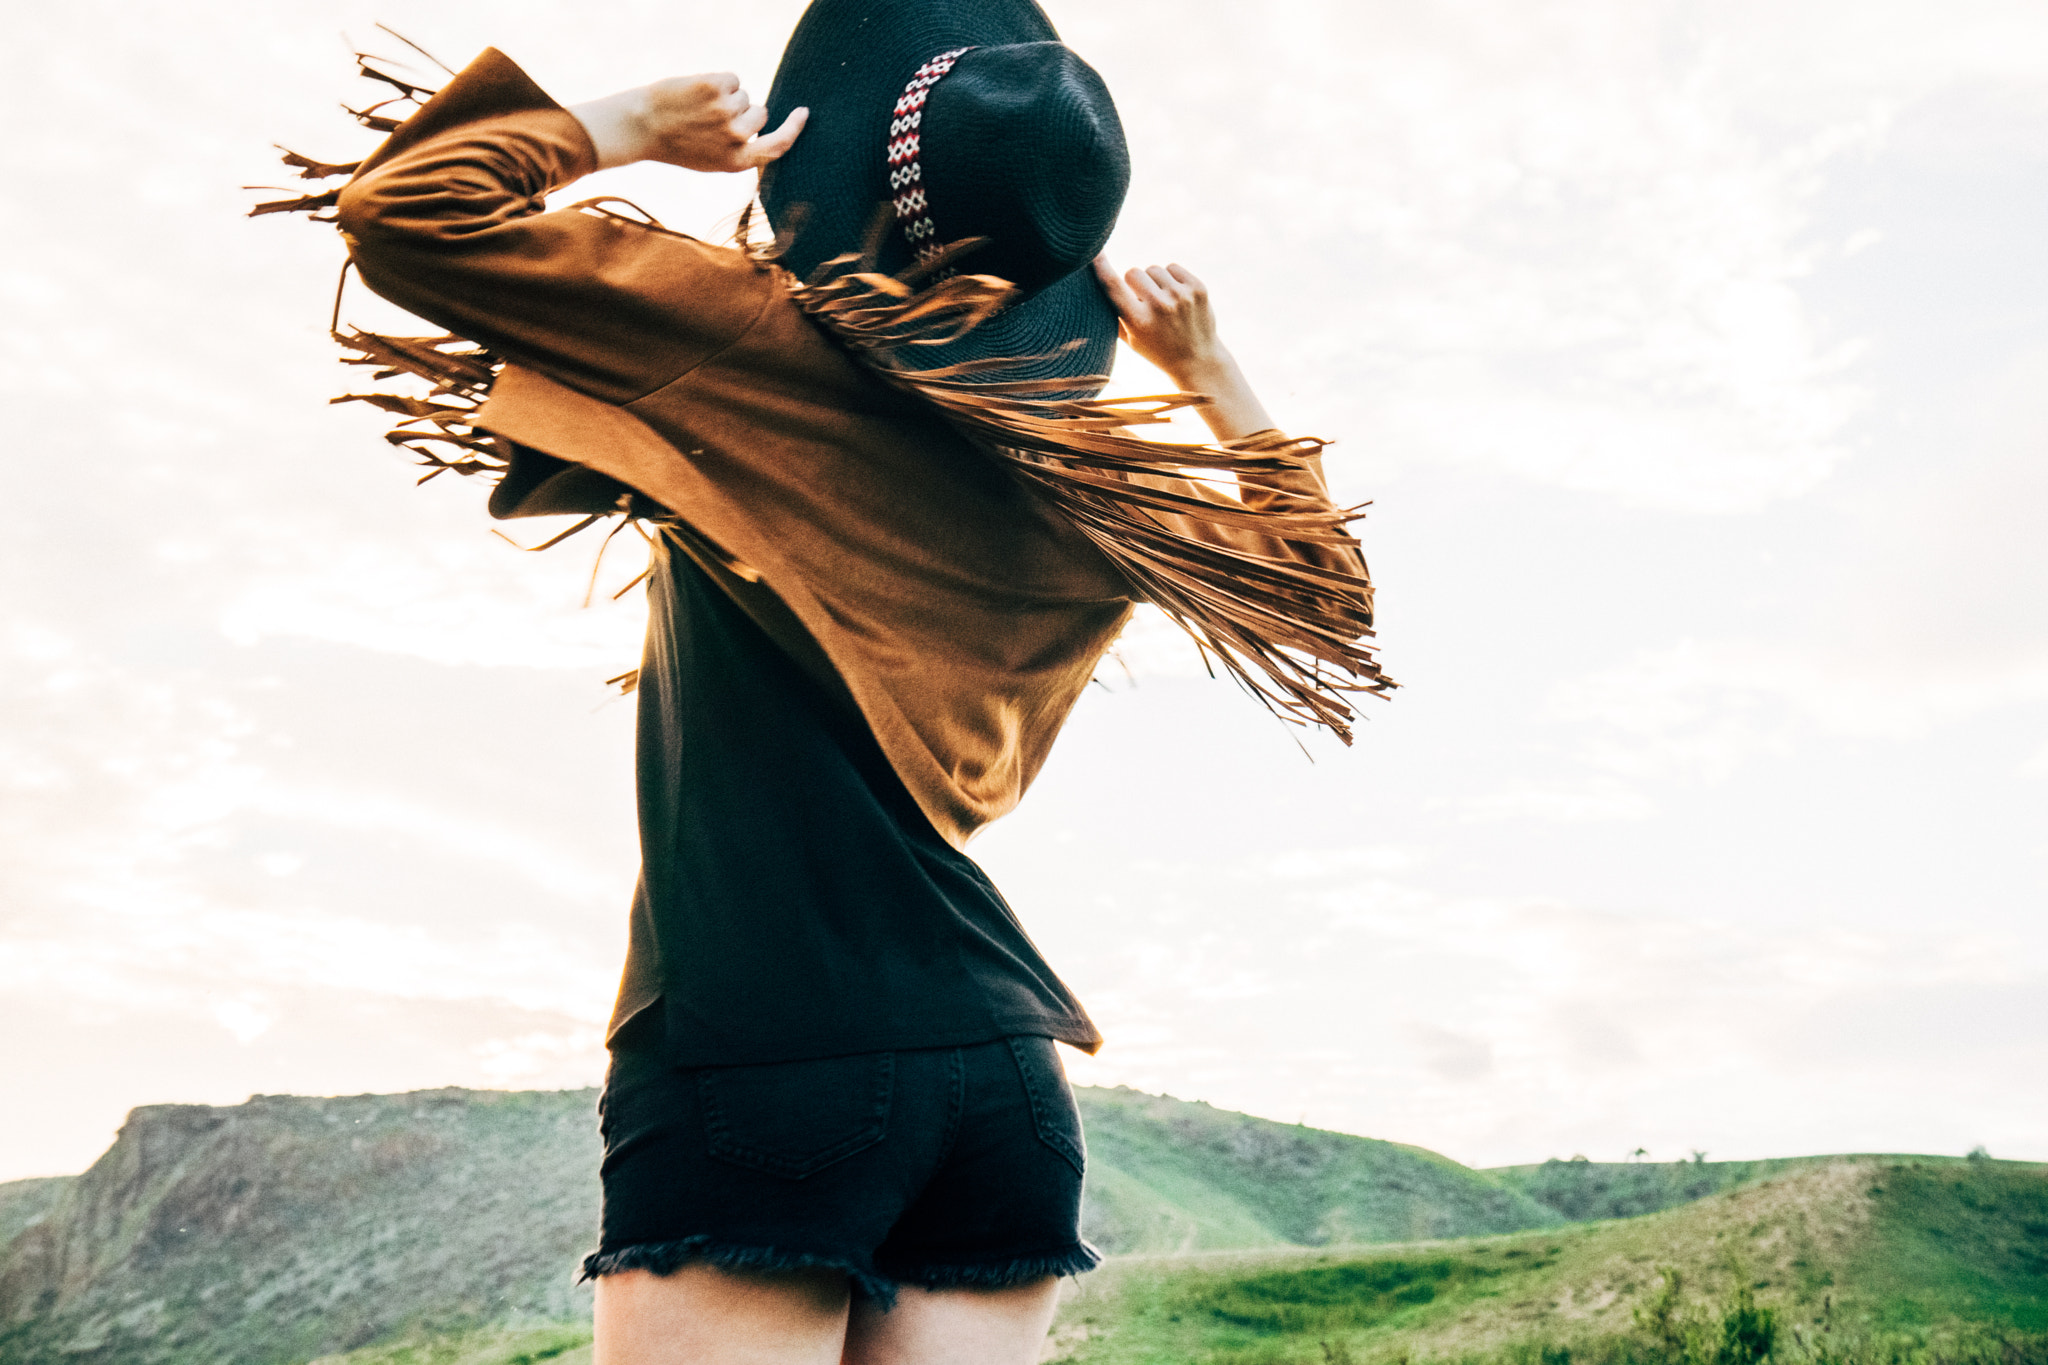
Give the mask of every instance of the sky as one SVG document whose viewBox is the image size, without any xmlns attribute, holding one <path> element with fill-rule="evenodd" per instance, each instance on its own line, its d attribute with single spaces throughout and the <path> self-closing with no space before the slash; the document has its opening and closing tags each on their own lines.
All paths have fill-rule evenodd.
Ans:
<svg viewBox="0 0 2048 1365">
<path fill-rule="evenodd" d="M 1103 0 L 1050 13 L 1117 95 L 1135 177 L 1110 253 L 1121 264 L 1182 260 L 1210 282 L 1226 337 L 1283 425 L 1325 437 L 1339 500 L 1374 504 L 1361 530 L 1379 587 L 1384 663 L 1404 685 L 1345 748 L 1285 727 L 1201 665 L 1170 625 L 1142 618 L 1084 699 L 1025 805 L 971 846 L 1109 1039 L 1070 1075 L 1432 1148 L 1465 1163 L 1969 1150 L 2048 1158 L 2048 461 L 2048 8 L 1998 0 L 1556 0 Z M 347 161 L 375 143 L 340 114 L 356 45 L 401 54 L 379 20 L 457 65 L 497 45 L 566 103 L 689 71 L 731 69 L 762 96 L 797 3 L 240 0 L 181 7 L 83 2 L 15 8 L 1 52 L 0 385 L 8 405 L 0 595 L 0 1180 L 84 1169 L 136 1104 L 457 1086 L 595 1085 L 637 856 L 630 789 L 632 709 L 602 685 L 637 661 L 638 600 L 582 606 L 593 546 L 526 555 L 492 534 L 475 484 L 419 487 L 369 411 L 325 403 L 350 385 L 324 332 L 342 250 L 328 230 L 287 218 L 245 219 L 249 184 L 280 184 L 271 144 Z M 744 179 L 628 167 L 577 192 L 629 194 L 673 226 L 715 237 L 748 195 Z M 615 548 L 599 581 L 622 585 L 640 566 Z M 391 316 L 357 293 L 343 315 L 373 327 Z M 1125 355 L 1117 391 L 1161 386 Z"/>
</svg>

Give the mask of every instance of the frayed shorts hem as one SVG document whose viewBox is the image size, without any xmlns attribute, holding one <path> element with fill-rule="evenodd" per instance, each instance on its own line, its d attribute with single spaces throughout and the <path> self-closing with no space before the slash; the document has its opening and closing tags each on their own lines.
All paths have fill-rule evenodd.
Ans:
<svg viewBox="0 0 2048 1365">
<path fill-rule="evenodd" d="M 929 1289 L 966 1288 L 1004 1288 L 1047 1277 L 1072 1277 L 1091 1271 L 1101 1263 L 1101 1253 L 1084 1241 L 1054 1252 L 953 1264 L 929 1264 L 901 1269 L 895 1276 L 898 1282 Z"/>
<path fill-rule="evenodd" d="M 863 1268 L 849 1258 L 722 1242 L 703 1234 L 675 1241 L 632 1245 L 591 1253 L 582 1263 L 579 1283 L 622 1271 L 645 1270 L 664 1277 L 691 1263 L 700 1262 L 728 1270 L 779 1271 L 819 1268 L 845 1273 L 857 1291 L 888 1306 L 893 1304 L 896 1284 Z"/>
<path fill-rule="evenodd" d="M 894 1276 L 879 1275 L 847 1257 L 727 1243 L 702 1235 L 676 1241 L 632 1245 L 594 1252 L 583 1260 L 578 1283 L 625 1271 L 646 1270 L 657 1275 L 669 1275 L 696 1261 L 727 1270 L 777 1271 L 822 1268 L 845 1274 L 854 1290 L 886 1311 L 894 1306 L 898 1285 L 908 1284 L 927 1289 L 966 1288 L 1003 1288 L 1050 1276 L 1069 1277 L 1095 1269 L 1101 1262 L 1100 1252 L 1084 1241 L 1054 1252 L 965 1263 L 894 1267 Z"/>
</svg>

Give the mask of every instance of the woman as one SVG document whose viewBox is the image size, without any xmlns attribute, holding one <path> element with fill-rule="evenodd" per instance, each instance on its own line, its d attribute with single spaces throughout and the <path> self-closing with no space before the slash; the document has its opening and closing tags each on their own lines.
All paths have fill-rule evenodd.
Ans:
<svg viewBox="0 0 2048 1365">
<path fill-rule="evenodd" d="M 657 527 L 647 651 L 638 682 L 642 863 L 604 1101 L 604 1235 L 585 1272 L 596 1279 L 598 1365 L 668 1362 L 1025 1362 L 1036 1358 L 1063 1276 L 1097 1263 L 1078 1230 L 1083 1138 L 1052 1041 L 1094 1050 L 1100 1036 L 961 846 L 1018 800 L 1134 600 L 1160 604 L 1279 710 L 1344 731 L 1348 693 L 1387 687 L 1369 655 L 1370 584 L 1319 473 L 1319 443 L 1280 436 L 1219 339 L 1201 281 L 1178 265 L 1116 273 L 1100 258 L 1129 174 L 1109 92 L 1029 0 L 815 0 L 791 40 L 765 107 L 725 75 L 678 78 L 564 110 L 497 52 L 487 52 L 394 132 L 338 196 L 338 219 L 366 283 L 491 355 L 355 334 L 349 345 L 483 404 L 383 400 L 466 446 L 456 468 L 500 467 L 493 515 L 628 512 Z M 710 173 L 765 168 L 761 198 L 779 235 L 773 250 L 709 246 L 596 203 L 544 213 L 544 194 L 596 169 L 648 159 Z M 1090 401 L 1119 333 L 1192 396 L 1146 406 Z M 1123 429 L 1197 403 L 1217 445 L 1157 446 Z M 1234 492 L 1183 477 L 1189 467 L 1236 478 Z"/>
</svg>

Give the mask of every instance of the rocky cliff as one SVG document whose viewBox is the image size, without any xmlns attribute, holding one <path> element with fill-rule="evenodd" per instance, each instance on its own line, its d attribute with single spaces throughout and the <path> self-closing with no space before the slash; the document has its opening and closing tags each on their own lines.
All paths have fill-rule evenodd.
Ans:
<svg viewBox="0 0 2048 1365">
<path fill-rule="evenodd" d="M 596 1219 L 594 1092 L 490 1093 L 451 1090 L 328 1099 L 259 1096 L 237 1107 L 153 1106 L 134 1111 L 110 1150 L 0 1252 L 0 1361 L 146 1365 L 156 1362 L 291 1362 L 360 1346 L 404 1328 L 571 1317 L 587 1309 L 571 1281 Z"/>
</svg>

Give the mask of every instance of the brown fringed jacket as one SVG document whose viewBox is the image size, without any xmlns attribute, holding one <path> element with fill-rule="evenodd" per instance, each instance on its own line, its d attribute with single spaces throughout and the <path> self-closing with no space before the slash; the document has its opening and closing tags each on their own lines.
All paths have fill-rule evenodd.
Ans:
<svg viewBox="0 0 2048 1365">
<path fill-rule="evenodd" d="M 389 338 L 344 337 L 373 363 L 438 370 L 437 398 L 378 400 L 430 426 L 468 428 L 503 458 L 489 508 L 496 517 L 659 509 L 679 520 L 693 557 L 813 676 L 857 705 L 890 762 L 931 822 L 955 846 L 1015 806 L 1136 599 L 1157 602 L 1279 709 L 1347 733 L 1345 694 L 1387 687 L 1369 655 L 1370 589 L 1362 560 L 1325 492 L 1316 443 L 1270 433 L 1224 446 L 1177 446 L 1139 440 L 1124 429 L 1196 398 L 1080 403 L 1042 397 L 1062 385 L 977 385 L 938 371 L 907 378 L 894 357 L 903 345 L 968 326 L 1004 301 L 1008 285 L 967 275 L 917 294 L 846 259 L 799 283 L 761 252 L 707 244 L 590 204 L 546 213 L 542 196 L 594 170 L 595 153 L 580 124 L 502 55 L 489 50 L 403 124 L 340 191 L 337 214 L 357 271 L 376 292 L 504 360 L 415 344 L 411 365 L 392 361 Z M 1189 468 L 1236 475 L 1237 496 L 1180 476 Z M 443 400 L 489 393 L 468 413 Z"/>
</svg>

